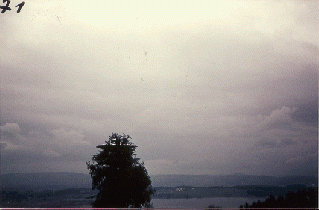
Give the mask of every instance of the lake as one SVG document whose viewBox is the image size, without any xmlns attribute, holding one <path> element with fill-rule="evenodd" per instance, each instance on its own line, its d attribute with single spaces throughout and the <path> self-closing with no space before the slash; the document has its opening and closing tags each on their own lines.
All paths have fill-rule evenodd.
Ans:
<svg viewBox="0 0 319 210">
<path fill-rule="evenodd" d="M 263 201 L 268 197 L 212 197 L 208 198 L 201 198 L 179 199 L 157 199 L 153 198 L 150 203 L 153 203 L 153 208 L 157 209 L 166 208 L 190 208 L 194 209 L 198 208 L 201 209 L 206 208 L 210 205 L 218 206 L 224 208 L 232 208 L 239 209 L 239 205 L 244 205 L 246 201 L 250 204 L 255 201 L 256 202 L 259 200 Z M 73 207 L 76 208 L 92 208 L 90 204 L 89 203 L 93 201 L 93 200 L 89 202 L 86 200 L 87 204 L 83 205 L 77 205 Z"/>
<path fill-rule="evenodd" d="M 240 205 L 244 205 L 246 201 L 250 204 L 255 201 L 261 200 L 262 201 L 266 199 L 266 197 L 214 197 L 210 198 L 202 198 L 180 199 L 152 199 L 151 201 L 153 204 L 154 208 L 205 208 L 212 204 L 215 206 L 219 206 L 225 208 L 239 208 Z"/>
</svg>

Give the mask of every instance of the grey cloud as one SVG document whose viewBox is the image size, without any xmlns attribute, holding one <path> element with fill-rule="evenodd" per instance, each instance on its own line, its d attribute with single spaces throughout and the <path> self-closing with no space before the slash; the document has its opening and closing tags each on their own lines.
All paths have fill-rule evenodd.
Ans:
<svg viewBox="0 0 319 210">
<path fill-rule="evenodd" d="M 281 145 L 290 146 L 296 143 L 297 142 L 291 139 L 285 138 L 287 139 L 282 139 L 280 142 Z"/>
<path fill-rule="evenodd" d="M 266 147 L 271 148 L 278 147 L 278 143 L 276 142 L 271 141 L 266 139 L 263 139 L 256 143 L 258 145 L 256 146 L 262 147 Z"/>
<path fill-rule="evenodd" d="M 5 31 L 2 51 L 8 56 L 1 57 L 1 122 L 2 142 L 8 145 L 2 151 L 3 158 L 16 164 L 16 170 L 24 171 L 19 158 L 32 168 L 38 164 L 39 171 L 71 170 L 86 172 L 85 164 L 98 150 L 95 145 L 103 143 L 112 132 L 126 133 L 133 137 L 133 142 L 138 145 L 137 156 L 143 158 L 150 174 L 165 173 L 212 174 L 227 173 L 274 174 L 287 174 L 304 163 L 309 167 L 308 172 L 314 171 L 314 159 L 293 162 L 294 158 L 304 156 L 310 151 L 315 153 L 317 141 L 317 109 L 318 91 L 316 49 L 317 43 L 313 42 L 315 24 L 311 7 L 303 3 L 301 9 L 292 2 L 267 5 L 244 3 L 242 7 L 255 9 L 256 13 L 238 14 L 238 18 L 212 19 L 196 22 L 147 28 L 139 32 L 130 28 L 121 29 L 103 24 L 103 28 L 96 22 L 90 26 L 77 22 L 65 14 L 60 25 L 56 18 L 39 16 L 18 21 L 12 21 L 5 17 L 4 25 L 0 26 Z M 271 21 L 283 12 L 286 16 L 282 23 Z M 305 21 L 298 22 L 307 16 L 306 24 L 312 30 L 301 30 Z M 45 6 L 34 2 L 32 6 L 40 12 Z M 274 12 L 268 23 L 265 18 L 270 10 Z M 12 170 L 14 166 L 6 165 L 5 169 Z M 53 14 L 54 8 L 47 13 Z"/>
<path fill-rule="evenodd" d="M 55 138 L 57 143 L 65 146 L 73 146 L 78 144 L 82 145 L 89 145 L 89 143 L 84 140 L 85 137 L 82 132 L 71 130 L 67 131 L 63 129 L 58 129 L 60 130 L 52 130 L 51 132 Z M 70 144 L 71 145 L 66 145 L 66 144 Z"/>
<path fill-rule="evenodd" d="M 313 176 L 317 176 L 318 172 L 318 154 L 316 151 L 315 153 L 311 153 L 303 156 L 296 156 L 289 159 L 288 159 L 286 163 L 288 164 L 289 168 L 289 173 L 297 175 L 306 174 Z"/>
<path fill-rule="evenodd" d="M 295 146 L 305 144 L 306 148 L 314 146 L 317 140 L 317 129 L 312 126 L 313 125 L 304 124 L 300 121 L 296 121 L 292 117 L 297 109 L 293 109 L 288 107 L 282 107 L 281 109 L 275 110 L 268 116 L 261 117 L 259 118 L 263 118 L 258 125 L 256 131 L 260 134 L 255 136 L 256 140 L 259 139 L 255 144 L 257 148 L 261 149 L 266 148 L 281 148 Z"/>
<path fill-rule="evenodd" d="M 256 146 L 262 148 L 280 148 L 285 149 L 285 147 L 292 146 L 298 143 L 294 140 L 290 139 L 283 139 L 275 141 L 266 139 L 262 139 L 256 143 Z"/>
<path fill-rule="evenodd" d="M 297 121 L 302 122 L 306 122 L 311 124 L 312 125 L 317 127 L 318 125 L 318 100 L 314 100 L 314 101 L 307 103 L 303 104 L 293 113 L 292 117 Z"/>
<path fill-rule="evenodd" d="M 6 123 L 5 125 L 1 126 L 0 125 L 1 136 L 1 140 L 4 141 L 10 145 L 19 145 L 24 144 L 26 143 L 26 139 L 20 134 L 21 130 L 19 125 L 16 123 Z"/>
<path fill-rule="evenodd" d="M 7 144 L 2 142 L 0 142 L 0 150 L 1 150 L 7 147 Z"/>
<path fill-rule="evenodd" d="M 0 127 L 1 135 L 17 136 L 19 135 L 19 133 L 21 130 L 18 124 L 16 123 L 6 123 L 5 125 L 1 126 Z"/>
</svg>

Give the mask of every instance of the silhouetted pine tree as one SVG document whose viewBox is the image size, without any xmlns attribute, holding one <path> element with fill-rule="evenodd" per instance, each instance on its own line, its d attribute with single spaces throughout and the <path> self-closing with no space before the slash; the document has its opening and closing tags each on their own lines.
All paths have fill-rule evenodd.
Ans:
<svg viewBox="0 0 319 210">
<path fill-rule="evenodd" d="M 125 208 L 130 207 L 139 208 L 143 206 L 146 207 L 150 207 L 151 196 L 153 193 L 153 189 L 151 185 L 151 181 L 144 164 L 139 162 L 139 159 L 135 157 L 134 151 L 137 146 L 133 144 L 129 141 L 130 137 L 127 135 L 119 135 L 115 133 L 109 137 L 109 141 L 105 141 L 107 143 L 96 147 L 102 149 L 99 154 L 92 156 L 93 163 L 88 162 L 87 166 L 92 178 L 92 189 L 98 189 L 99 192 L 95 200 L 92 205 L 94 207 L 101 207 L 105 208 L 109 207 L 116 208 Z"/>
</svg>

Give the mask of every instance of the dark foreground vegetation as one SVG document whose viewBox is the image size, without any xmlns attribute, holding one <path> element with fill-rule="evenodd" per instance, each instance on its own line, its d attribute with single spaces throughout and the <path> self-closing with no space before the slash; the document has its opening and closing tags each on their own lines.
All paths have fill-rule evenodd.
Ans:
<svg viewBox="0 0 319 210">
<path fill-rule="evenodd" d="M 298 208 L 307 209 L 305 208 L 313 209 L 317 209 L 318 207 L 318 188 L 311 188 L 307 189 L 299 190 L 296 192 L 289 192 L 284 196 L 280 195 L 276 197 L 272 195 L 271 195 L 264 201 L 253 202 L 250 206 L 247 202 L 245 205 L 241 205 L 239 209 L 253 209 L 257 208 L 259 209 L 266 208 L 264 209 L 271 208 Z"/>
</svg>

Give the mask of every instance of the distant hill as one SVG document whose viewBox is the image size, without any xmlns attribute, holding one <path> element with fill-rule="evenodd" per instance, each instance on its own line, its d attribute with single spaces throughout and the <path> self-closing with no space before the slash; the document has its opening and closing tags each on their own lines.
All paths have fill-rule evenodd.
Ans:
<svg viewBox="0 0 319 210">
<path fill-rule="evenodd" d="M 1 188 L 11 188 L 25 190 L 58 190 L 70 188 L 91 188 L 92 179 L 89 174 L 75 173 L 59 172 L 54 173 L 21 173 L 5 174 L 1 175 Z"/>
<path fill-rule="evenodd" d="M 238 174 L 232 175 L 151 175 L 152 185 L 155 187 L 173 187 L 185 185 L 197 187 L 220 186 L 230 187 L 240 185 L 260 185 L 283 186 L 300 184 L 310 186 L 318 186 L 318 177 L 302 176 L 287 176 L 283 177 L 263 176 L 257 176 Z M 24 190 L 58 190 L 70 188 L 91 188 L 91 182 L 92 180 L 89 174 L 75 173 L 58 172 L 56 173 L 25 173 L 5 174 L 1 175 L 1 188 L 12 188 Z"/>
<path fill-rule="evenodd" d="M 262 185 L 277 186 L 298 185 L 296 184 L 311 186 L 318 186 L 318 178 L 309 176 L 286 176 L 282 177 L 266 176 L 258 176 L 239 174 L 235 174 L 233 175 L 157 175 L 151 176 L 152 184 L 154 186 L 170 187 L 171 186 L 180 186 L 184 185 L 200 187 L 215 186 L 219 186 L 230 187 L 240 185 Z"/>
</svg>

